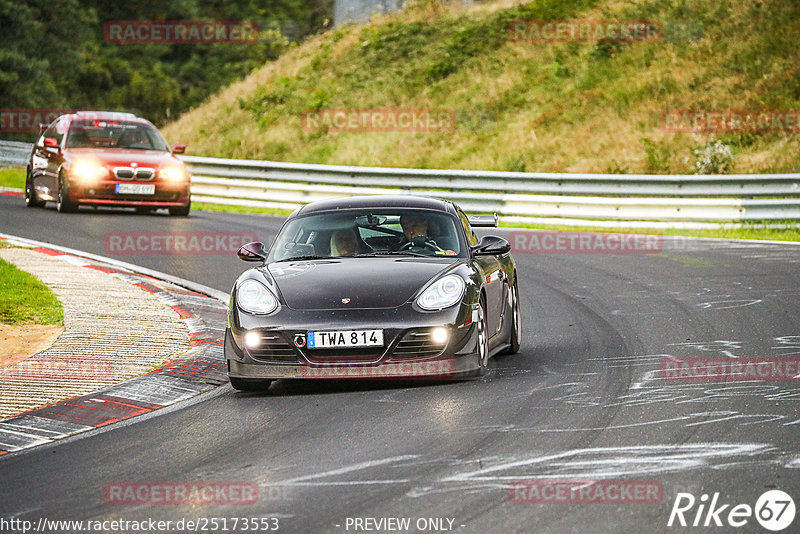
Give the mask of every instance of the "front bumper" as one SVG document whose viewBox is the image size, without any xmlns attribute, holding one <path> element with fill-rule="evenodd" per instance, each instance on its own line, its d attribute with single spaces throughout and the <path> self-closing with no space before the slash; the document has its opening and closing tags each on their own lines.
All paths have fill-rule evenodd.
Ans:
<svg viewBox="0 0 800 534">
<path fill-rule="evenodd" d="M 398 320 L 398 316 L 410 315 L 412 311 L 403 307 L 391 310 L 370 310 L 370 319 L 365 321 L 362 314 L 356 311 L 336 312 L 336 320 L 332 321 L 331 311 L 303 312 L 293 324 L 269 325 L 275 319 L 257 318 L 236 314 L 231 315 L 230 327 L 226 331 L 224 349 L 230 377 L 245 379 L 270 379 L 293 378 L 318 379 L 408 379 L 426 378 L 437 380 L 448 380 L 473 374 L 481 368 L 476 352 L 477 335 L 471 307 L 463 305 L 458 309 L 428 314 L 413 313 L 415 320 Z M 315 330 L 351 330 L 381 328 L 384 333 L 384 347 L 335 349 L 311 349 L 295 344 L 296 336 Z M 450 332 L 445 344 L 436 344 L 430 337 L 431 329 L 444 326 Z M 256 349 L 248 349 L 243 342 L 244 333 L 256 331 L 262 340 Z M 248 322 L 246 326 L 239 324 L 239 319 Z"/>
<path fill-rule="evenodd" d="M 159 181 L 152 182 L 120 181 L 113 181 L 108 180 L 88 185 L 84 185 L 74 181 L 70 182 L 69 194 L 72 201 L 76 203 L 87 205 L 118 206 L 173 207 L 181 207 L 186 205 L 190 198 L 190 187 L 188 183 L 166 183 Z M 122 194 L 116 193 L 116 184 L 155 184 L 155 194 Z"/>
</svg>

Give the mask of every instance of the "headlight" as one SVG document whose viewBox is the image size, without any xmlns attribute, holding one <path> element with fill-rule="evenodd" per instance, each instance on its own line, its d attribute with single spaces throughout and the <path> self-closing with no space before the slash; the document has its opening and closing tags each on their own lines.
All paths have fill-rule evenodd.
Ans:
<svg viewBox="0 0 800 534">
<path fill-rule="evenodd" d="M 250 279 L 241 283 L 238 287 L 236 294 L 237 304 L 241 310 L 254 314 L 268 314 L 274 311 L 278 306 L 277 298 L 262 284 L 254 280 Z"/>
<path fill-rule="evenodd" d="M 184 168 L 176 166 L 169 167 L 165 167 L 159 171 L 159 176 L 167 181 L 173 182 L 177 182 L 184 181 L 186 177 L 186 173 Z"/>
<path fill-rule="evenodd" d="M 90 160 L 76 160 L 70 168 L 70 175 L 84 183 L 93 183 L 103 178 L 108 174 L 108 170 L 103 165 L 96 161 Z"/>
<path fill-rule="evenodd" d="M 441 278 L 432 284 L 417 298 L 417 303 L 423 310 L 436 310 L 449 307 L 460 301 L 464 293 L 466 285 L 462 277 L 454 274 L 450 274 Z"/>
</svg>

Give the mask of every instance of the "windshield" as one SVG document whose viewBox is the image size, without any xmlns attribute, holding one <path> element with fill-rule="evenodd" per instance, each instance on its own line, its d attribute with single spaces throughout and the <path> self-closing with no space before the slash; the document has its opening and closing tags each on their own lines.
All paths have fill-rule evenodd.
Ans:
<svg viewBox="0 0 800 534">
<path fill-rule="evenodd" d="M 146 123 L 115 120 L 87 120 L 73 120 L 69 130 L 66 143 L 66 148 L 108 148 L 146 150 L 169 151 L 168 145 L 154 127 Z"/>
<path fill-rule="evenodd" d="M 457 231 L 457 220 L 448 214 L 425 210 L 403 209 L 372 209 L 368 210 L 349 210 L 323 213 L 292 219 L 282 228 L 270 253 L 270 261 L 339 257 L 359 257 L 396 255 L 443 257 L 464 255 L 465 249 Z"/>
</svg>

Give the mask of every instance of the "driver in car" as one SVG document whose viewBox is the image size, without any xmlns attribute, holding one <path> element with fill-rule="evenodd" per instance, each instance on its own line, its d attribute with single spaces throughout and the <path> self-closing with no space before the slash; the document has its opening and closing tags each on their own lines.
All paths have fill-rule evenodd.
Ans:
<svg viewBox="0 0 800 534">
<path fill-rule="evenodd" d="M 149 148 L 151 144 L 145 132 L 138 128 L 133 129 L 129 129 L 123 132 L 116 145 L 120 148 Z"/>
<path fill-rule="evenodd" d="M 433 251 L 443 251 L 434 240 L 429 237 L 429 233 L 431 224 L 425 216 L 414 214 L 408 214 L 400 217 L 400 222 L 405 238 L 399 245 L 398 250 L 410 250 L 414 252 L 418 252 L 422 250 Z"/>
</svg>

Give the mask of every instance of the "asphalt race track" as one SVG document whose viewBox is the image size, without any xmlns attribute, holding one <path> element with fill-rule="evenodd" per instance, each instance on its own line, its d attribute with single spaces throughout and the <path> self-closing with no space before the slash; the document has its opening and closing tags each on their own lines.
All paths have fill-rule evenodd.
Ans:
<svg viewBox="0 0 800 534">
<path fill-rule="evenodd" d="M 688 523 L 695 520 L 703 493 L 728 507 L 717 516 L 725 527 L 688 528 L 683 531 L 766 532 L 751 515 L 738 530 L 728 525 L 730 509 L 742 503 L 753 507 L 765 490 L 783 489 L 800 507 L 800 384 L 783 380 L 722 382 L 666 380 L 659 374 L 665 358 L 797 359 L 800 355 L 800 256 L 799 246 L 698 240 L 665 243 L 662 251 L 651 254 L 516 254 L 524 316 L 524 342 L 520 354 L 492 359 L 490 374 L 482 381 L 450 383 L 345 381 L 329 383 L 280 381 L 265 395 L 236 393 L 227 384 L 184 405 L 132 422 L 0 459 L 0 517 L 36 521 L 40 518 L 82 520 L 277 517 L 281 532 L 365 532 L 368 524 L 354 519 L 410 518 L 412 533 L 419 519 L 442 518 L 443 522 L 420 522 L 425 532 L 657 532 L 682 531 L 667 525 L 678 492 L 691 494 L 698 502 L 684 514 Z M 248 266 L 229 255 L 115 254 L 104 249 L 107 232 L 252 232 L 270 242 L 282 218 L 193 211 L 188 219 L 110 211 L 59 214 L 53 209 L 25 209 L 21 197 L 0 197 L 0 231 L 104 255 L 188 279 L 225 291 Z M 103 500 L 106 485 L 129 482 L 237 481 L 258 484 L 259 500 L 251 505 L 111 505 Z M 532 503 L 528 494 L 508 490 L 514 483 L 593 480 L 649 482 L 661 488 L 657 502 Z M 702 512 L 698 524 L 716 521 Z M 799 518 L 785 532 L 797 531 Z"/>
</svg>

